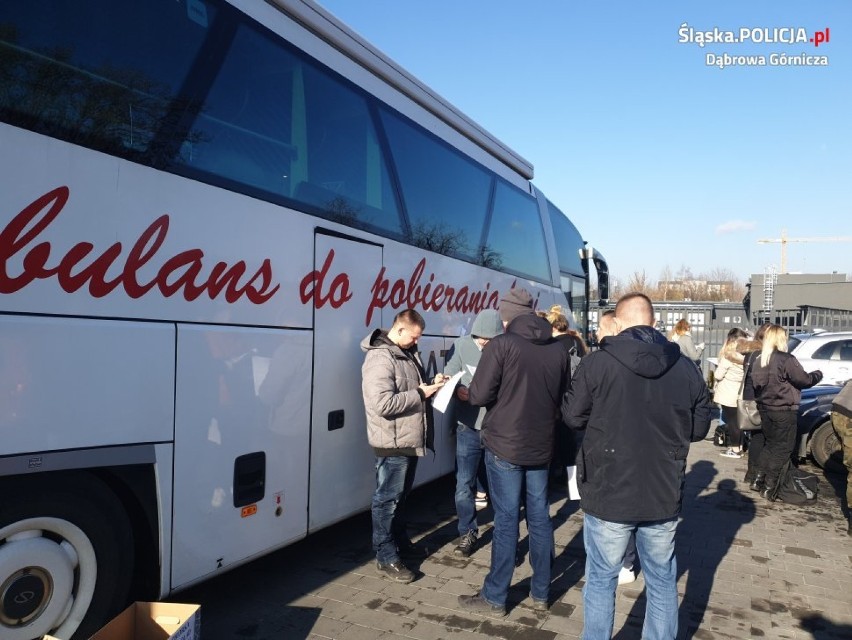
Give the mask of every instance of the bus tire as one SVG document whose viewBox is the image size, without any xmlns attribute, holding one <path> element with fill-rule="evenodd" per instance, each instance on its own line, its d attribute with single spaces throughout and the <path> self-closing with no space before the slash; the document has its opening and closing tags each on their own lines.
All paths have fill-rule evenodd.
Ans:
<svg viewBox="0 0 852 640">
<path fill-rule="evenodd" d="M 0 480 L 0 637 L 4 640 L 32 640 L 48 633 L 64 640 L 83 640 L 88 638 L 125 606 L 133 570 L 133 538 L 130 524 L 121 503 L 102 481 L 87 472 L 49 473 Z"/>
<path fill-rule="evenodd" d="M 814 430 L 809 443 L 811 454 L 816 463 L 826 471 L 839 473 L 846 471 L 842 461 L 842 449 L 839 437 L 834 430 L 831 422 L 827 421 Z"/>
</svg>

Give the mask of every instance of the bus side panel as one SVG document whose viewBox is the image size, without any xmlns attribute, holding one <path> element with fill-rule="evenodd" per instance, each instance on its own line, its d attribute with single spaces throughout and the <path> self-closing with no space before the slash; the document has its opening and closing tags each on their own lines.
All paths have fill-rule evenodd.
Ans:
<svg viewBox="0 0 852 640">
<path fill-rule="evenodd" d="M 305 536 L 306 531 L 311 354 L 311 333 L 303 331 L 193 325 L 179 325 L 177 363 L 172 583 L 175 588 Z M 248 459 L 236 460 L 240 456 L 263 453 Z"/>
<path fill-rule="evenodd" d="M 433 421 L 432 445 L 435 453 L 429 452 L 418 462 L 417 473 L 415 477 L 415 486 L 426 483 L 454 470 L 455 450 L 455 436 L 450 430 L 452 407 L 452 400 L 446 414 L 432 409 Z M 447 344 L 452 344 L 452 340 L 441 337 L 426 336 L 420 339 L 418 345 L 426 372 L 427 376 L 430 380 L 438 373 L 443 371 L 444 365 L 443 355 Z M 427 322 L 426 332 L 429 333 L 430 327 Z"/>
<path fill-rule="evenodd" d="M 382 324 L 381 310 L 376 310 L 367 318 L 373 283 L 382 266 L 382 247 L 317 233 L 315 239 L 316 266 L 318 270 L 331 258 L 334 269 L 326 275 L 324 289 L 332 298 L 315 297 L 314 363 L 310 498 L 310 532 L 316 530 L 369 507 L 372 493 L 375 487 L 374 456 L 367 439 L 366 422 L 361 387 L 361 368 L 364 358 L 359 342 Z M 337 278 L 338 288 L 332 285 Z"/>
<path fill-rule="evenodd" d="M 0 455 L 171 440 L 173 431 L 174 347 L 173 325 L 99 320 L 0 315 Z"/>
</svg>

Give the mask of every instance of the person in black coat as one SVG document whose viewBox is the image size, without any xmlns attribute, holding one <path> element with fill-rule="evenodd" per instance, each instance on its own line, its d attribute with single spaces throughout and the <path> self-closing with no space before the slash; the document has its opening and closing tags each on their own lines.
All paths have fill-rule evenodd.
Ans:
<svg viewBox="0 0 852 640">
<path fill-rule="evenodd" d="M 458 596 L 459 607 L 471 611 L 505 614 L 506 599 L 514 570 L 519 529 L 519 510 L 523 491 L 529 538 L 529 558 L 534 572 L 530 580 L 530 594 L 535 610 L 546 610 L 549 605 L 549 593 L 554 545 L 548 498 L 548 473 L 554 446 L 554 431 L 560 412 L 560 404 L 568 383 L 570 362 L 567 351 L 553 338 L 551 325 L 532 311 L 533 300 L 529 291 L 512 287 L 500 301 L 500 316 L 506 328 L 504 333 L 493 338 L 484 350 L 469 389 L 469 400 L 472 405 L 488 408 L 481 429 L 494 521 L 490 567 L 479 594 Z"/>
<path fill-rule="evenodd" d="M 807 374 L 795 357 L 787 353 L 787 331 L 782 327 L 773 324 L 765 331 L 759 356 L 753 357 L 744 384 L 743 398 L 753 397 L 756 401 L 761 417 L 761 423 L 765 444 L 756 463 L 757 474 L 750 488 L 761 492 L 762 497 L 769 498 L 774 495 L 774 488 L 778 481 L 780 472 L 785 463 L 791 456 L 795 447 L 797 428 L 797 416 L 802 389 L 811 387 L 822 381 L 823 373 L 818 370 Z"/>
<path fill-rule="evenodd" d="M 586 585 L 584 589 L 584 637 L 611 638 L 617 580 L 630 535 L 635 532 L 639 556 L 645 576 L 647 600 L 643 637 L 675 638 L 677 634 L 678 606 L 674 544 L 690 442 L 699 442 L 708 434 L 713 408 L 707 387 L 697 366 L 654 327 L 654 311 L 650 298 L 638 292 L 623 296 L 616 305 L 616 322 L 621 331 L 603 340 L 599 350 L 585 357 L 580 363 L 562 407 L 563 419 L 571 428 L 586 429 L 578 458 L 578 480 L 584 519 L 584 541 L 586 552 Z"/>
</svg>

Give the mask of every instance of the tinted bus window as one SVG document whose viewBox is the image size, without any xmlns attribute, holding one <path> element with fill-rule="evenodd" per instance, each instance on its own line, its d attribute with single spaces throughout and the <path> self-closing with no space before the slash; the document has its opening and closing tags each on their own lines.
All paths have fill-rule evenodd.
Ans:
<svg viewBox="0 0 852 640">
<path fill-rule="evenodd" d="M 192 129 L 193 138 L 184 143 L 180 158 L 186 167 L 308 205 L 310 212 L 350 226 L 374 229 L 399 238 L 402 231 L 388 171 L 382 155 L 366 99 L 330 74 L 304 61 L 275 39 L 259 29 L 241 24 L 211 85 L 200 115 Z"/>
<path fill-rule="evenodd" d="M 576 228 L 561 211 L 548 201 L 548 210 L 555 241 L 557 256 L 560 272 L 583 276 L 583 271 L 580 253 L 584 246 L 583 240 Z"/>
<path fill-rule="evenodd" d="M 8 0 L 3 3 L 0 22 L 0 119 L 16 125 L 125 158 L 135 159 L 160 153 L 149 147 L 165 123 L 170 123 L 194 107 L 178 96 L 199 55 L 217 14 L 214 7 L 196 2 L 203 11 L 188 12 L 186 5 L 169 0 L 152 0 L 134 3 L 105 0 L 88 0 L 83 11 L 79 3 L 36 0 Z"/>
<path fill-rule="evenodd" d="M 492 180 L 492 176 L 478 165 L 440 143 L 412 124 L 395 115 L 383 111 L 382 118 L 401 185 L 402 195 L 411 225 L 412 243 L 416 246 L 476 262 L 487 210 Z"/>
<path fill-rule="evenodd" d="M 509 271 L 542 282 L 551 282 L 551 276 L 548 255 L 537 202 L 533 197 L 500 181 L 496 187 L 494 207 L 489 230 L 487 250 L 492 253 L 498 264 L 487 265 Z"/>
</svg>

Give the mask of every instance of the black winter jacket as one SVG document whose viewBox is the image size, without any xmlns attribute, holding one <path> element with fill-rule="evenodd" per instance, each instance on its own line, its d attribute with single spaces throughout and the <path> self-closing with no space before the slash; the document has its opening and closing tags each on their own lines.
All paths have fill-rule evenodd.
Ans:
<svg viewBox="0 0 852 640">
<path fill-rule="evenodd" d="M 483 446 L 500 458 L 516 465 L 533 466 L 549 464 L 552 458 L 555 426 L 559 418 L 560 404 L 568 382 L 569 358 L 567 350 L 552 337 L 552 329 L 547 320 L 531 313 L 518 316 L 510 322 L 504 334 L 496 336 L 485 347 L 469 389 L 471 404 L 488 408 L 482 427 Z"/>
<path fill-rule="evenodd" d="M 708 432 L 713 408 L 706 384 L 694 363 L 681 353 L 680 347 L 649 326 L 636 326 L 604 339 L 599 350 L 582 359 L 562 406 L 563 419 L 570 427 L 586 431 L 577 464 L 581 507 L 586 513 L 608 521 L 637 522 L 671 519 L 679 514 L 689 443 L 702 440 Z"/>
<path fill-rule="evenodd" d="M 748 355 L 743 365 L 747 372 L 744 384 L 743 396 L 747 398 L 752 397 L 756 400 L 759 409 L 770 411 L 798 411 L 801 395 L 801 389 L 810 388 L 822 379 L 822 373 L 818 371 L 807 373 L 797 359 L 787 352 L 775 351 L 770 355 L 766 368 L 760 365 L 761 352 L 757 351 Z"/>
</svg>

